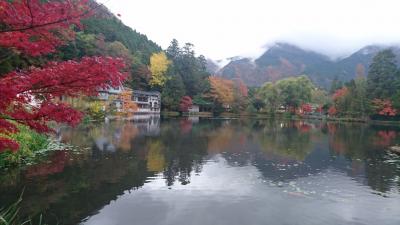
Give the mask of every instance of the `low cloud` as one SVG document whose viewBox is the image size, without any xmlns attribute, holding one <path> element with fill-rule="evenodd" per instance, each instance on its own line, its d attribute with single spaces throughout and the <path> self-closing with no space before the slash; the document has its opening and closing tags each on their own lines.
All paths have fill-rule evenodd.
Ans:
<svg viewBox="0 0 400 225">
<path fill-rule="evenodd" d="M 124 23 L 145 34 L 164 48 L 166 48 L 174 37 L 182 43 L 189 42 L 195 44 L 197 52 L 215 60 L 222 60 L 234 56 L 257 57 L 265 51 L 265 44 L 281 41 L 289 42 L 304 48 L 320 52 L 328 55 L 333 58 L 341 57 L 349 54 L 366 45 L 375 44 L 396 44 L 400 42 L 400 29 L 398 29 L 400 1 L 396 0 L 304 0 L 300 1 L 286 0 L 241 0 L 233 1 L 223 0 L 219 1 L 207 0 L 200 1 L 190 0 L 185 1 L 179 0 L 160 1 L 152 0 L 143 1 L 139 0 L 99 0 L 105 2 L 112 12 L 121 14 Z"/>
</svg>

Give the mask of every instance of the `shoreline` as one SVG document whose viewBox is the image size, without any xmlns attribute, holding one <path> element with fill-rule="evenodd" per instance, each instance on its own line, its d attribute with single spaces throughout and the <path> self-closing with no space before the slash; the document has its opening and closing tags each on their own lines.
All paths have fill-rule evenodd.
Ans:
<svg viewBox="0 0 400 225">
<path fill-rule="evenodd" d="M 161 112 L 161 116 L 172 117 L 188 117 L 192 116 L 204 118 L 213 118 L 230 119 L 228 118 L 235 119 L 241 118 L 260 119 L 278 119 L 301 120 L 317 120 L 329 122 L 333 122 L 360 123 L 375 125 L 391 125 L 400 126 L 400 121 L 379 120 L 375 120 L 359 118 L 336 117 L 316 116 L 298 116 L 296 115 L 292 116 L 288 116 L 281 114 L 272 115 L 268 114 L 260 113 L 252 113 L 250 114 L 246 113 L 242 114 L 232 113 L 222 113 L 218 116 L 214 116 L 210 113 L 202 113 L 196 114 L 198 113 L 185 114 L 181 115 L 177 112 Z"/>
</svg>

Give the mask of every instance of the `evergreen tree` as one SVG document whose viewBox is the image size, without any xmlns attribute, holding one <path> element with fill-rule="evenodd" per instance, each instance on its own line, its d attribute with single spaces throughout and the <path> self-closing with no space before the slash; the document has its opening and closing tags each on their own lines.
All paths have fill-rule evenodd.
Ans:
<svg viewBox="0 0 400 225">
<path fill-rule="evenodd" d="M 369 69 L 367 84 L 367 91 L 369 99 L 386 99 L 390 98 L 395 94 L 397 90 L 396 83 L 397 69 L 395 56 L 392 50 L 388 49 L 380 52 L 374 57 Z"/>
<path fill-rule="evenodd" d="M 355 86 L 354 89 L 354 95 L 352 99 L 353 103 L 354 110 L 359 116 L 364 117 L 367 112 L 368 112 L 369 106 L 367 96 L 367 79 L 364 77 L 357 77 L 354 81 Z"/>
<path fill-rule="evenodd" d="M 171 42 L 170 46 L 168 47 L 166 51 L 169 58 L 174 60 L 178 58 L 180 54 L 180 50 L 178 41 L 175 39 L 174 38 Z"/>
<path fill-rule="evenodd" d="M 210 76 L 206 69 L 206 61 L 204 56 L 196 57 L 193 48 L 193 44 L 187 42 L 181 50 L 179 47 L 179 43 L 174 39 L 171 44 L 167 49 L 167 54 L 169 58 L 173 61 L 175 73 L 180 75 L 182 79 L 184 86 L 186 94 L 187 95 L 193 98 L 194 96 L 202 94 L 209 89 L 208 77 Z"/>
<path fill-rule="evenodd" d="M 185 94 L 185 89 L 181 76 L 178 74 L 169 77 L 162 92 L 162 105 L 166 110 L 173 111 L 178 111 L 179 109 L 179 104 L 181 99 Z"/>
<path fill-rule="evenodd" d="M 330 95 L 331 94 L 335 93 L 335 91 L 342 88 L 343 86 L 343 82 L 339 80 L 338 76 L 335 76 L 332 82 L 331 87 L 329 91 Z"/>
</svg>

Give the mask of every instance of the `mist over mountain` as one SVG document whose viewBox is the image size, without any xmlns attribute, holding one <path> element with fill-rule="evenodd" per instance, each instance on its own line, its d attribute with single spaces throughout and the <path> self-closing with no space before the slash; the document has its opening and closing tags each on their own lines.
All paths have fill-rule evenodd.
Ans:
<svg viewBox="0 0 400 225">
<path fill-rule="evenodd" d="M 209 72 L 211 74 L 215 74 L 221 69 L 219 65 L 211 59 L 207 59 L 206 64 L 206 68 L 207 72 Z"/>
<path fill-rule="evenodd" d="M 226 65 L 218 71 L 218 75 L 230 79 L 235 79 L 239 78 L 245 82 L 248 86 L 259 86 L 268 81 L 275 81 L 292 76 L 307 75 L 317 85 L 324 88 L 328 88 L 334 78 L 344 81 L 348 81 L 352 79 L 356 76 L 356 71 L 357 67 L 367 75 L 369 65 L 376 54 L 380 51 L 387 48 L 391 48 L 398 57 L 398 62 L 400 62 L 400 48 L 397 46 L 388 46 L 372 45 L 364 47 L 350 55 L 346 57 L 334 60 L 326 55 L 317 52 L 304 49 L 289 43 L 278 42 L 273 45 L 259 57 L 255 59 L 247 58 L 241 58 L 235 57 Z"/>
</svg>

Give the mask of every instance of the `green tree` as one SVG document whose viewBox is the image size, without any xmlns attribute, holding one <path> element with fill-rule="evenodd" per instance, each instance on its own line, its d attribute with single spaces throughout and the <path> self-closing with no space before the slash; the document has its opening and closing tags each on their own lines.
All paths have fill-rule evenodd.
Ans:
<svg viewBox="0 0 400 225">
<path fill-rule="evenodd" d="M 278 87 L 278 92 L 286 109 L 294 110 L 298 108 L 301 104 L 305 103 L 310 102 L 311 98 L 311 92 L 315 87 L 311 81 L 308 77 L 303 75 L 298 77 L 293 77 L 281 80 L 276 83 L 277 89 Z"/>
<path fill-rule="evenodd" d="M 282 101 L 279 95 L 278 89 L 277 88 L 274 84 L 270 82 L 267 82 L 263 84 L 263 85 L 258 91 L 257 95 L 259 96 L 263 103 L 264 104 L 262 104 L 267 111 L 271 113 L 275 113 L 278 108 L 282 103 Z"/>
<path fill-rule="evenodd" d="M 339 80 L 338 76 L 335 76 L 332 82 L 331 87 L 329 91 L 330 95 L 331 94 L 335 93 L 335 91 L 343 87 L 343 82 Z"/>
<path fill-rule="evenodd" d="M 178 58 L 180 54 L 180 49 L 178 41 L 175 39 L 174 38 L 171 42 L 170 46 L 168 47 L 166 51 L 169 58 L 174 60 Z"/>
<path fill-rule="evenodd" d="M 353 104 L 352 102 L 353 110 L 358 113 L 355 113 L 359 116 L 364 117 L 369 110 L 369 102 L 367 96 L 367 80 L 366 78 L 362 76 L 358 76 L 354 81 L 355 86 L 354 87 L 352 98 Z"/>
<path fill-rule="evenodd" d="M 180 75 L 184 84 L 186 95 L 193 97 L 197 95 L 202 94 L 209 90 L 210 86 L 208 80 L 209 74 L 206 69 L 206 61 L 204 56 L 196 57 L 193 48 L 193 44 L 189 43 L 185 44 L 181 50 L 178 41 L 174 39 L 171 44 L 167 49 L 167 54 L 169 58 L 173 61 L 174 67 L 174 72 Z"/>
<path fill-rule="evenodd" d="M 330 100 L 330 99 L 326 91 L 322 89 L 316 88 L 312 90 L 311 95 L 311 103 L 315 104 L 319 104 L 317 105 L 322 106 L 326 104 L 329 104 Z"/>
<path fill-rule="evenodd" d="M 183 82 L 181 77 L 178 73 L 177 75 L 173 75 L 168 79 L 162 92 L 162 105 L 164 109 L 171 111 L 178 111 L 179 107 L 180 100 L 185 94 L 185 90 Z"/>
<path fill-rule="evenodd" d="M 374 57 L 369 69 L 367 83 L 367 91 L 369 99 L 376 99 L 374 98 L 383 99 L 389 99 L 396 94 L 397 89 L 396 84 L 397 71 L 396 60 L 394 53 L 389 49 L 380 52 Z"/>
</svg>

